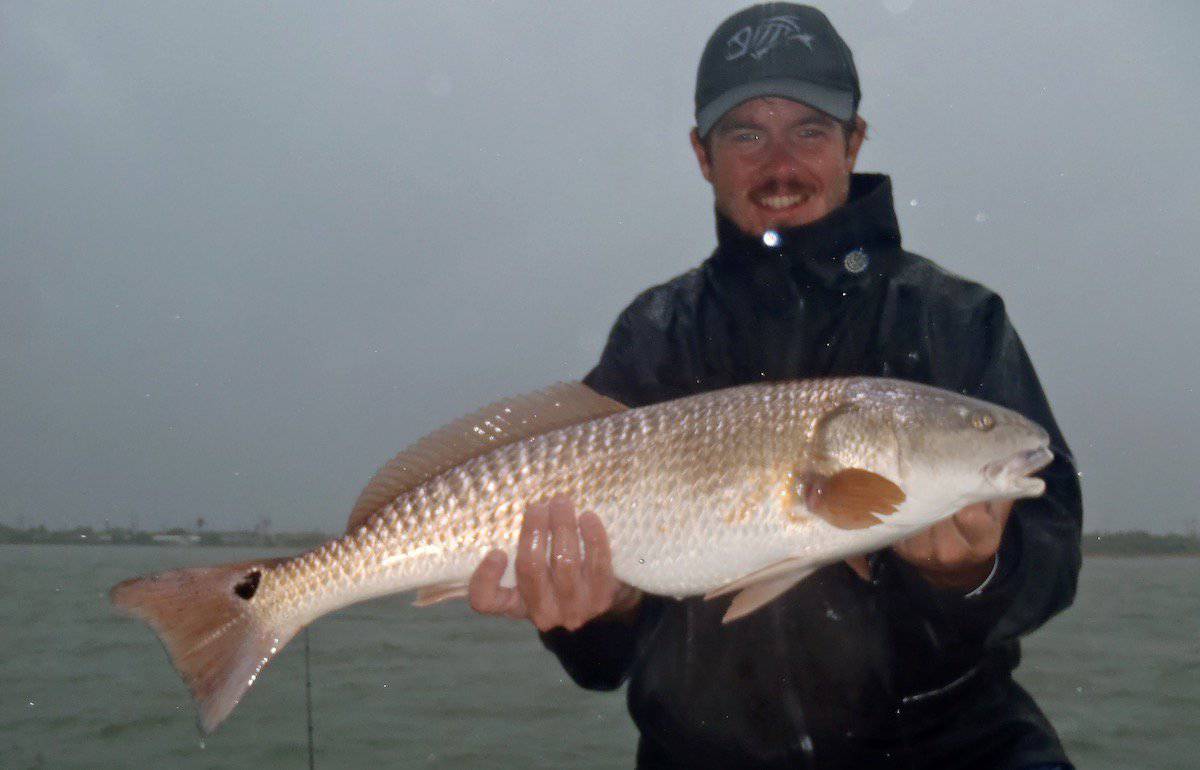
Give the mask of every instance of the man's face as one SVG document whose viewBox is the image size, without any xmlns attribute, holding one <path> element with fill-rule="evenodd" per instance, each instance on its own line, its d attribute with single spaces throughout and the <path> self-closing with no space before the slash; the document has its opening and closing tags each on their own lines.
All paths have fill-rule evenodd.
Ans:
<svg viewBox="0 0 1200 770">
<path fill-rule="evenodd" d="M 717 209 L 747 234 L 760 235 L 768 230 L 808 224 L 828 214 L 847 201 L 850 177 L 865 133 L 866 122 L 856 117 L 856 128 L 848 139 L 839 123 L 826 114 L 808 106 L 782 98 L 764 97 L 746 101 L 725 114 L 711 130 L 708 150 L 694 129 L 691 140 L 704 178 L 713 185 Z"/>
</svg>

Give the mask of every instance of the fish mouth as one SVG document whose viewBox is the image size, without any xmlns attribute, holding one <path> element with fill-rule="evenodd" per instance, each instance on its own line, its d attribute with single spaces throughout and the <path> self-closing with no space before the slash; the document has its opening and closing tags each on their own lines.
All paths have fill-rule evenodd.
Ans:
<svg viewBox="0 0 1200 770">
<path fill-rule="evenodd" d="M 1045 444 L 1035 448 L 1019 452 L 1007 458 L 987 464 L 983 469 L 985 476 L 997 486 L 1003 488 L 1013 488 L 1022 496 L 1038 496 L 1046 490 L 1044 480 L 1030 476 L 1051 463 L 1054 457 L 1053 453 Z"/>
</svg>

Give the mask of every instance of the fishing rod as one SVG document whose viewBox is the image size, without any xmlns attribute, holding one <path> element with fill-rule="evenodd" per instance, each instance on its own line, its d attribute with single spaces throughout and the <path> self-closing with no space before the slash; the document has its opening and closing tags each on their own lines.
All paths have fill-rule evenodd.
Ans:
<svg viewBox="0 0 1200 770">
<path fill-rule="evenodd" d="M 305 695 L 306 707 L 308 764 L 309 770 L 315 770 L 315 765 L 311 685 L 309 631 L 307 625 L 304 630 L 304 657 L 305 679 Z"/>
</svg>

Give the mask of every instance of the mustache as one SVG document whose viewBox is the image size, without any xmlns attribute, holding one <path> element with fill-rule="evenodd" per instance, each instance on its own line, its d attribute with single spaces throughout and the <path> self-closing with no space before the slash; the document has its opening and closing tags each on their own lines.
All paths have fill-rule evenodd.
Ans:
<svg viewBox="0 0 1200 770">
<path fill-rule="evenodd" d="M 804 196 L 811 196 L 816 191 L 814 186 L 801 180 L 794 179 L 773 179 L 753 188 L 750 193 L 751 196 L 789 196 L 793 195 Z"/>
</svg>

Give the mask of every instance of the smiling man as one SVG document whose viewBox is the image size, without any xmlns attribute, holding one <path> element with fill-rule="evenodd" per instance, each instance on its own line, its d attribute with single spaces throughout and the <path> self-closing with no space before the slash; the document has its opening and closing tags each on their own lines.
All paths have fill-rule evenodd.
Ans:
<svg viewBox="0 0 1200 770">
<path fill-rule="evenodd" d="M 829 115 L 807 105 L 782 98 L 765 96 L 751 99 L 727 111 L 702 138 L 698 127 L 690 137 L 704 178 L 714 187 L 716 209 L 748 234 L 760 235 L 779 228 L 794 227 L 817 221 L 847 201 L 851 176 L 867 125 L 859 116 L 842 123 Z"/>
<path fill-rule="evenodd" d="M 810 7 L 775 2 L 746 9 L 722 23 L 705 47 L 698 73 L 692 147 L 715 200 L 718 248 L 700 267 L 640 295 L 620 316 L 588 385 L 633 407 L 753 381 L 840 375 L 890 376 L 920 381 L 1009 406 L 1045 426 L 1057 458 L 1042 474 L 1048 489 L 1041 499 L 971 507 L 887 551 L 821 570 L 761 610 L 731 625 L 721 625 L 725 602 L 645 596 L 615 579 L 600 520 L 561 499 L 527 509 L 516 562 L 517 588 L 499 587 L 506 559 L 495 553 L 478 568 L 469 590 L 477 611 L 531 619 L 574 680 L 586 688 L 609 689 L 629 681 L 628 704 L 641 735 L 637 763 L 644 768 L 1069 768 L 1052 727 L 1011 674 L 1019 658 L 1018 638 L 1071 603 L 1078 573 L 1081 502 L 1075 467 L 1025 352 L 998 295 L 903 249 L 886 176 L 853 173 L 867 125 L 857 111 L 861 95 L 851 52 L 824 15 Z"/>
</svg>

